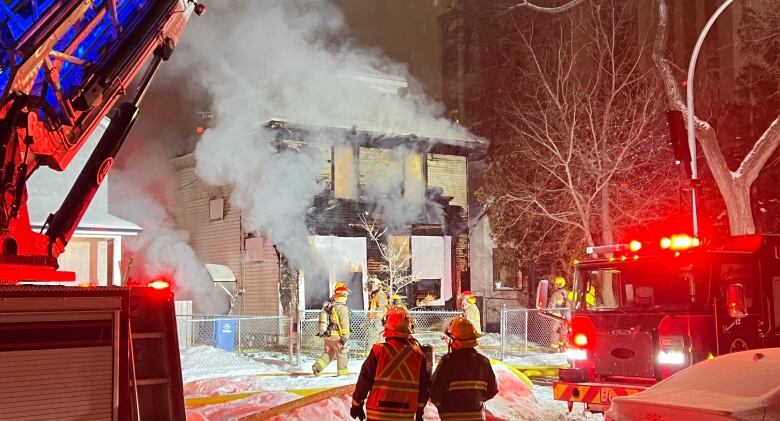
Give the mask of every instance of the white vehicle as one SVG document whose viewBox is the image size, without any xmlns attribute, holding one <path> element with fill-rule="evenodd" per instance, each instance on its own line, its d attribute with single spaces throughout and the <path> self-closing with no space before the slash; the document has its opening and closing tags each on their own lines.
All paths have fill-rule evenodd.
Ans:
<svg viewBox="0 0 780 421">
<path fill-rule="evenodd" d="M 780 420 L 780 348 L 766 348 L 729 354 L 702 362 L 680 372 L 635 395 L 615 398 L 606 414 L 605 421 L 665 421 L 686 420 L 709 421 L 741 420 L 758 421 Z"/>
</svg>

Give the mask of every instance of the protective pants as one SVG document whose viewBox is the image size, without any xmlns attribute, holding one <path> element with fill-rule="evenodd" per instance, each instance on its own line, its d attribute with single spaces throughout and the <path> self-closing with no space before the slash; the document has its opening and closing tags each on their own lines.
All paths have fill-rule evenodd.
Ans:
<svg viewBox="0 0 780 421">
<path fill-rule="evenodd" d="M 382 334 L 383 330 L 381 320 L 375 319 L 369 319 L 367 323 L 367 350 L 371 351 L 371 349 L 374 344 L 383 342 Z"/>
<path fill-rule="evenodd" d="M 568 331 L 566 325 L 562 322 L 556 319 L 553 324 L 552 329 L 550 336 L 550 346 L 553 351 L 557 352 L 564 351 L 568 338 Z"/>
<path fill-rule="evenodd" d="M 337 375 L 344 375 L 348 374 L 348 355 L 340 341 L 340 336 L 324 338 L 324 351 L 318 360 L 316 360 L 312 368 L 315 373 L 320 373 L 329 365 L 332 360 L 336 360 L 337 364 Z"/>
</svg>

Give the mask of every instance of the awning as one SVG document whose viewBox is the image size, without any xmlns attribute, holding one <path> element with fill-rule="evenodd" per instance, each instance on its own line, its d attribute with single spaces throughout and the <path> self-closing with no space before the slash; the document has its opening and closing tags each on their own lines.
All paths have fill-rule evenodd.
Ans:
<svg viewBox="0 0 780 421">
<path fill-rule="evenodd" d="M 231 268 L 225 265 L 213 264 L 204 264 L 207 270 L 212 279 L 214 283 L 227 282 L 236 282 L 236 277 L 234 273 Z"/>
<path fill-rule="evenodd" d="M 142 231 L 141 227 L 127 220 L 112 215 L 106 210 L 100 206 L 95 206 L 87 209 L 86 213 L 80 222 L 74 235 L 103 236 L 113 236 L 117 235 L 124 236 L 133 236 L 137 235 Z M 59 206 L 58 198 L 47 196 L 32 197 L 28 200 L 31 227 L 36 231 L 40 231 L 49 214 L 57 210 Z"/>
</svg>

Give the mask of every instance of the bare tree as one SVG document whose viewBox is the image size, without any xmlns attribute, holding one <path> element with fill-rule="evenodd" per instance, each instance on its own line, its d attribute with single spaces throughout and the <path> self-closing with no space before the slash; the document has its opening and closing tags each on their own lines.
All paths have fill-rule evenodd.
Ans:
<svg viewBox="0 0 780 421">
<path fill-rule="evenodd" d="M 572 8 L 585 1 L 586 0 L 571 0 L 565 3 L 558 6 L 543 6 L 524 0 L 524 1 L 515 5 L 509 7 L 506 11 L 511 11 L 516 9 L 525 8 L 538 12 L 547 13 L 559 13 L 564 12 Z"/>
<path fill-rule="evenodd" d="M 731 235 L 751 234 L 756 232 L 751 206 L 750 188 L 769 159 L 780 143 L 780 116 L 779 114 L 753 145 L 735 170 L 730 170 L 719 143 L 718 135 L 710 123 L 695 115 L 696 136 L 707 163 L 726 205 Z M 669 61 L 665 57 L 666 40 L 668 32 L 669 11 L 665 0 L 658 0 L 658 23 L 653 57 L 664 83 L 666 94 L 671 107 L 682 112 L 687 117 L 687 108 L 680 92 L 678 84 Z"/>
<path fill-rule="evenodd" d="M 373 218 L 369 218 L 369 214 L 362 212 L 359 216 L 361 222 L 360 227 L 368 234 L 368 238 L 376 245 L 382 257 L 382 261 L 380 265 L 380 272 L 387 275 L 387 280 L 382 282 L 382 288 L 389 293 L 387 294 L 391 297 L 399 291 L 419 280 L 410 270 L 412 257 L 410 250 L 409 236 L 395 237 L 398 241 L 390 241 L 387 227 L 380 229 L 377 225 L 377 221 Z"/>
<path fill-rule="evenodd" d="M 576 255 L 582 245 L 609 244 L 628 227 L 644 225 L 665 215 L 661 208 L 667 206 L 678 185 L 665 144 L 661 88 L 652 70 L 643 68 L 640 61 L 649 56 L 651 44 L 646 34 L 637 34 L 632 19 L 634 11 L 629 2 L 605 1 L 597 7 L 566 13 L 561 28 L 552 38 L 535 38 L 534 28 L 518 31 L 520 55 L 529 58 L 516 85 L 518 89 L 504 105 L 503 118 L 510 135 L 495 141 L 494 160 L 486 183 L 479 196 L 490 203 L 491 224 L 497 235 L 523 248 L 537 250 L 529 258 L 537 258 L 544 254 L 555 257 Z"/>
</svg>

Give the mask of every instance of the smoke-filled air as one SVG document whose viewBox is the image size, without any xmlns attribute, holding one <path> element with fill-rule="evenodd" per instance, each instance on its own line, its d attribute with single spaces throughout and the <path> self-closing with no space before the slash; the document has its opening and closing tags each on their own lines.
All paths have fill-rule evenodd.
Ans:
<svg viewBox="0 0 780 421">
<path fill-rule="evenodd" d="M 205 131 L 195 150 L 197 174 L 210 185 L 234 185 L 231 202 L 242 210 L 246 221 L 245 229 L 266 235 L 288 259 L 292 266 L 311 272 L 318 269 L 310 264 L 317 260 L 309 246 L 305 216 L 313 198 L 325 188 L 318 179 L 321 174 L 319 157 L 293 150 L 278 151 L 273 145 L 278 133 L 264 127 L 270 120 L 279 119 L 312 127 L 353 127 L 379 135 L 388 133 L 444 139 L 461 139 L 468 137 L 464 130 L 441 117 L 442 107 L 407 87 L 408 74 L 404 65 L 391 62 L 376 51 L 354 48 L 349 41 L 349 34 L 338 9 L 325 0 L 243 0 L 210 2 L 207 16 L 192 20 L 176 58 L 176 74 L 193 78 L 193 82 L 207 90 L 212 98 L 213 126 Z M 413 221 L 424 208 L 425 202 L 390 205 L 393 195 L 386 183 L 393 178 L 385 174 L 366 180 L 369 197 L 374 199 L 392 224 L 399 226 Z M 317 133 L 308 136 L 322 135 L 335 144 L 344 140 L 329 132 Z"/>
</svg>

